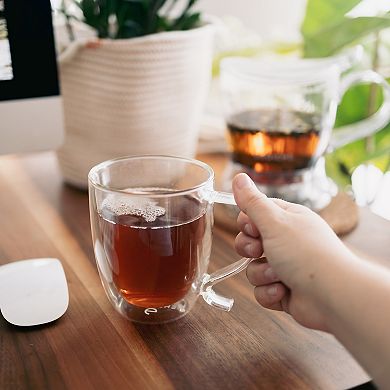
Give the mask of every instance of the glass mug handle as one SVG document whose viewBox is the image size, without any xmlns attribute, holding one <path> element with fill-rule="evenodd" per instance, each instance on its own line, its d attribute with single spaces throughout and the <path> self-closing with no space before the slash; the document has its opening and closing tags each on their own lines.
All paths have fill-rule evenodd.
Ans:
<svg viewBox="0 0 390 390">
<path fill-rule="evenodd" d="M 346 91 L 353 85 L 364 83 L 371 83 L 382 86 L 383 90 L 383 103 L 376 113 L 365 119 L 353 124 L 341 127 L 332 133 L 331 139 L 328 147 L 328 151 L 332 151 L 354 141 L 374 134 L 387 125 L 390 119 L 390 85 L 381 75 L 371 70 L 354 72 L 344 77 L 341 81 L 339 96 L 340 100 Z"/>
<path fill-rule="evenodd" d="M 207 303 L 212 306 L 226 311 L 230 311 L 234 303 L 234 299 L 225 297 L 218 294 L 213 290 L 213 286 L 223 280 L 239 273 L 245 269 L 254 258 L 242 258 L 236 262 L 218 270 L 210 275 L 206 273 L 203 277 L 200 289 L 200 294 Z M 219 203 L 236 206 L 236 203 L 233 194 L 224 192 L 212 191 L 209 197 L 209 203 Z"/>
</svg>

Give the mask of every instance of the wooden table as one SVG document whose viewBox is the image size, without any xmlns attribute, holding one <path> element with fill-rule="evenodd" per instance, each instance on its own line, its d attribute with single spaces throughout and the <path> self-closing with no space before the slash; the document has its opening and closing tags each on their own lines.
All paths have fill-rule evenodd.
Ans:
<svg viewBox="0 0 390 390">
<path fill-rule="evenodd" d="M 3 156 L 0 161 L 0 264 L 33 257 L 58 257 L 64 266 L 70 290 L 70 305 L 65 315 L 54 323 L 30 328 L 21 328 L 10 325 L 0 316 L 0 389 L 116 389 L 176 388 L 181 389 L 247 389 L 251 388 L 278 389 L 339 389 L 351 387 L 367 380 L 368 376 L 332 336 L 306 329 L 298 325 L 286 314 L 272 312 L 261 308 L 255 303 L 250 286 L 243 274 L 218 285 L 221 292 L 235 297 L 235 306 L 230 313 L 215 310 L 199 300 L 190 314 L 177 322 L 163 325 L 148 326 L 130 323 L 115 312 L 106 298 L 95 267 L 90 235 L 87 194 L 62 184 L 56 161 L 51 152 L 19 158 Z M 363 210 L 361 225 L 345 240 L 357 251 L 373 255 L 381 261 L 390 260 L 390 249 L 384 240 L 389 237 L 390 223 Z M 233 249 L 233 236 L 216 227 L 210 270 L 226 265 L 238 258 Z M 201 156 L 217 167 L 221 161 L 218 157 Z"/>
</svg>

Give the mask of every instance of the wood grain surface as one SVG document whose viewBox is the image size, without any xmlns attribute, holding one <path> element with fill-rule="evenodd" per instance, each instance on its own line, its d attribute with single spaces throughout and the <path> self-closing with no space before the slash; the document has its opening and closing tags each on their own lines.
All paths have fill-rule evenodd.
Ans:
<svg viewBox="0 0 390 390">
<path fill-rule="evenodd" d="M 87 194 L 62 184 L 54 154 L 46 153 L 22 157 L 0 157 L 0 264 L 33 257 L 58 257 L 63 264 L 69 285 L 70 305 L 64 316 L 55 322 L 44 326 L 25 328 L 9 325 L 0 315 L 0 389 L 172 389 L 340 389 L 358 385 L 369 378 L 342 346 L 331 335 L 306 329 L 296 324 L 288 315 L 262 309 L 255 303 L 251 288 L 243 274 L 218 285 L 220 292 L 235 298 L 235 305 L 230 313 L 219 311 L 208 306 L 200 300 L 185 318 L 169 324 L 148 326 L 132 324 L 117 314 L 108 301 L 99 280 L 92 251 L 89 222 Z M 390 249 L 387 244 L 390 231 L 390 224 L 364 210 L 359 228 L 345 239 L 349 245 L 360 253 L 373 256 L 381 262 L 390 261 Z M 233 249 L 234 237 L 222 229 L 215 228 L 210 270 L 226 265 L 239 258 Z M 218 168 L 218 157 L 200 156 Z M 378 234 L 373 242 L 370 231 Z"/>
</svg>

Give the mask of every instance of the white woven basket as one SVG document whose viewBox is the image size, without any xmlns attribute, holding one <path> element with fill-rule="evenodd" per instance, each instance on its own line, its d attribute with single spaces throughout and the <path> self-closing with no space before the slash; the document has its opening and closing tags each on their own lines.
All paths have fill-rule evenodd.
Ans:
<svg viewBox="0 0 390 390">
<path fill-rule="evenodd" d="M 66 132 L 65 144 L 58 152 L 59 163 L 66 181 L 79 187 L 87 188 L 87 175 L 91 167 L 99 162 L 119 156 L 145 154 L 165 154 L 191 157 L 195 154 L 201 117 L 210 82 L 213 36 L 213 25 L 206 25 L 192 30 L 160 33 L 138 38 L 123 40 L 99 40 L 95 46 L 82 41 L 73 44 L 60 58 L 61 87 L 64 104 Z"/>
</svg>

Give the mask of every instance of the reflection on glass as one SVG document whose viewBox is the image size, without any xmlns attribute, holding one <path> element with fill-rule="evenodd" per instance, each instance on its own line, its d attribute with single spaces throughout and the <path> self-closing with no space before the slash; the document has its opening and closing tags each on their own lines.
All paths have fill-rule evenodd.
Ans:
<svg viewBox="0 0 390 390">
<path fill-rule="evenodd" d="M 10 51 L 8 38 L 7 25 L 4 13 L 4 0 L 0 0 L 0 80 L 9 80 L 13 78 L 13 74 L 12 67 Z"/>
</svg>

